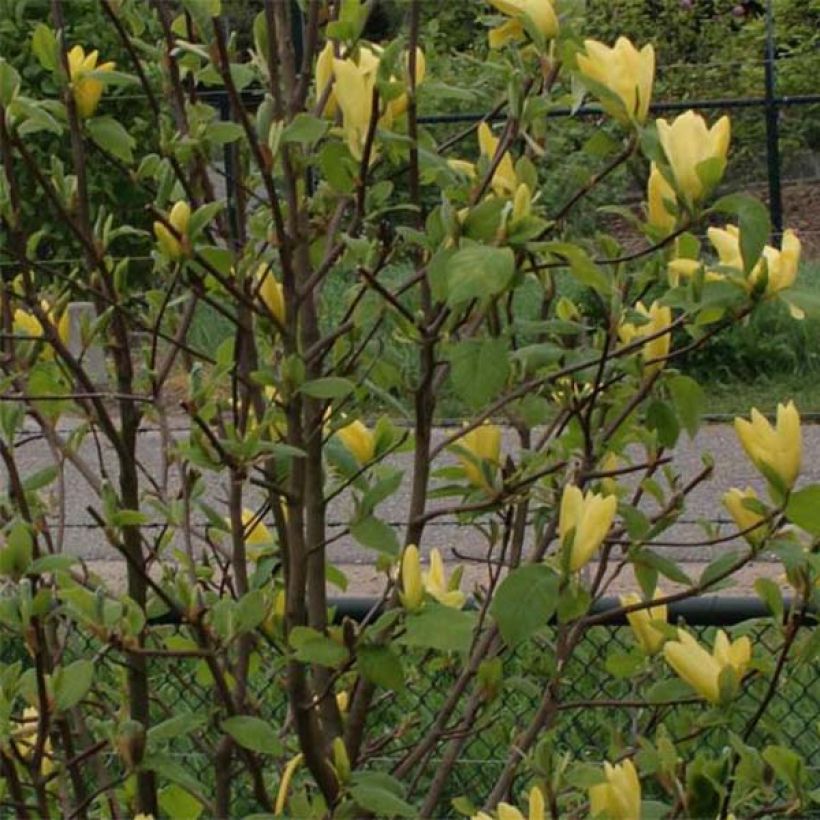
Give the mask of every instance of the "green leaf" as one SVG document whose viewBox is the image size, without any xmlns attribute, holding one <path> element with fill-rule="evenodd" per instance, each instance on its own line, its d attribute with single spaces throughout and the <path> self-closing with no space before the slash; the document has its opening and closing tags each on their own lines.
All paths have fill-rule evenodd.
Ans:
<svg viewBox="0 0 820 820">
<path fill-rule="evenodd" d="M 661 556 L 649 549 L 641 549 L 633 553 L 632 559 L 635 564 L 641 563 L 656 570 L 675 583 L 682 584 L 689 586 L 692 582 L 688 575 L 674 562 Z"/>
<path fill-rule="evenodd" d="M 495 238 L 499 228 L 501 217 L 501 213 L 506 204 L 504 199 L 494 197 L 486 200 L 471 208 L 463 225 L 463 231 L 464 235 L 477 241 L 490 242 Z"/>
<path fill-rule="evenodd" d="M 223 145 L 231 143 L 243 138 L 245 134 L 244 127 L 237 123 L 222 121 L 216 121 L 209 124 L 206 131 L 206 136 L 209 141 L 216 145 Z"/>
<path fill-rule="evenodd" d="M 455 306 L 473 299 L 482 299 L 494 296 L 504 291 L 511 282 L 515 269 L 515 260 L 513 252 L 508 248 L 499 249 L 482 245 L 475 245 L 463 248 L 454 253 L 448 260 L 447 269 L 448 290 L 447 301 L 450 306 Z"/>
<path fill-rule="evenodd" d="M 820 485 L 811 485 L 791 494 L 785 512 L 788 519 L 793 523 L 815 536 L 820 536 Z"/>
<path fill-rule="evenodd" d="M 5 534 L 5 544 L 0 550 L 0 576 L 8 576 L 17 581 L 27 572 L 31 563 L 33 551 L 33 539 L 31 531 L 28 525 L 19 521 L 14 523 Z"/>
<path fill-rule="evenodd" d="M 740 248 L 745 272 L 748 276 L 760 258 L 771 231 L 771 226 L 768 209 L 759 201 L 747 195 L 741 194 L 732 194 L 721 198 L 713 207 L 713 210 L 724 213 L 736 214 L 738 219 L 740 234 Z"/>
<path fill-rule="evenodd" d="M 184 818 L 188 820 L 198 820 L 203 810 L 203 805 L 199 800 L 177 784 L 172 784 L 160 790 L 158 794 L 159 805 L 165 815 L 169 817 Z"/>
<path fill-rule="evenodd" d="M 559 577 L 548 566 L 541 564 L 532 564 L 520 567 L 510 572 L 500 585 L 492 601 L 490 612 L 498 625 L 504 640 L 512 646 L 528 638 L 535 632 L 546 625 L 557 608 Z"/>
<path fill-rule="evenodd" d="M 136 510 L 132 510 L 122 509 L 115 512 L 110 518 L 110 523 L 116 527 L 142 526 L 148 523 L 150 519 L 146 514 Z"/>
<path fill-rule="evenodd" d="M 339 142 L 329 141 L 323 146 L 318 159 L 319 168 L 328 184 L 338 193 L 347 194 L 353 190 L 356 172 L 353 160 L 346 146 Z"/>
<path fill-rule="evenodd" d="M 67 710 L 79 703 L 89 690 L 93 681 L 94 671 L 94 663 L 89 660 L 78 660 L 65 667 L 58 667 L 52 675 L 52 683 L 54 695 L 54 702 L 57 709 L 61 711 Z"/>
<path fill-rule="evenodd" d="M 672 678 L 655 683 L 651 686 L 646 693 L 647 702 L 654 703 L 673 701 L 690 697 L 694 694 L 692 688 L 685 682 L 677 678 Z"/>
<path fill-rule="evenodd" d="M 32 38 L 32 51 L 42 66 L 48 71 L 54 71 L 58 65 L 58 49 L 56 37 L 54 33 L 48 26 L 43 23 L 38 23 L 34 31 Z"/>
<path fill-rule="evenodd" d="M 663 447 L 674 447 L 680 434 L 680 428 L 678 420 L 672 407 L 668 403 L 656 400 L 649 405 L 646 414 L 646 423 L 648 428 L 657 432 L 659 444 Z"/>
<path fill-rule="evenodd" d="M 348 652 L 346 648 L 320 632 L 310 627 L 297 626 L 292 629 L 289 635 L 289 644 L 295 651 L 295 655 L 298 660 L 308 663 L 312 663 L 333 668 L 340 666 L 348 659 Z"/>
<path fill-rule="evenodd" d="M 0 105 L 6 108 L 19 91 L 20 83 L 20 76 L 13 66 L 4 59 L 0 58 Z"/>
<path fill-rule="evenodd" d="M 29 573 L 33 575 L 65 571 L 79 560 L 76 556 L 65 554 L 53 554 L 44 556 L 34 561 L 29 568 Z"/>
<path fill-rule="evenodd" d="M 115 157 L 128 164 L 133 163 L 133 149 L 136 145 L 136 141 L 129 133 L 124 126 L 111 116 L 100 116 L 86 120 L 86 127 L 91 138 L 98 146 Z"/>
<path fill-rule="evenodd" d="M 754 589 L 763 602 L 778 622 L 781 622 L 783 618 L 784 608 L 783 596 L 780 588 L 772 579 L 761 577 L 755 580 L 754 585 Z"/>
<path fill-rule="evenodd" d="M 337 399 L 345 397 L 355 390 L 355 386 L 353 382 L 348 379 L 339 377 L 327 377 L 306 382 L 301 385 L 299 389 L 302 393 L 313 398 L 324 399 Z"/>
<path fill-rule="evenodd" d="M 237 715 L 229 718 L 222 722 L 221 728 L 243 748 L 264 754 L 277 755 L 281 754 L 283 750 L 282 745 L 273 727 L 267 722 L 257 717 L 246 715 Z"/>
<path fill-rule="evenodd" d="M 723 553 L 709 563 L 702 573 L 699 580 L 699 585 L 706 586 L 714 581 L 729 570 L 729 568 L 739 560 L 741 553 L 732 551 L 734 552 Z"/>
<path fill-rule="evenodd" d="M 355 539 L 364 546 L 386 554 L 391 557 L 398 556 L 400 549 L 398 537 L 393 527 L 374 516 L 370 515 L 357 521 L 350 526 L 350 533 Z"/>
<path fill-rule="evenodd" d="M 404 672 L 400 658 L 386 646 L 372 646 L 364 645 L 357 650 L 357 663 L 360 674 L 366 679 L 372 683 L 383 688 L 395 691 L 402 691 L 404 687 Z"/>
<path fill-rule="evenodd" d="M 457 394 L 461 398 L 471 407 L 477 409 L 482 407 L 498 395 L 505 385 L 509 375 L 509 362 L 506 342 L 500 338 L 489 338 L 482 340 L 467 340 L 456 345 L 448 352 L 451 365 L 451 378 Z"/>
<path fill-rule="evenodd" d="M 149 728 L 147 735 L 148 741 L 152 743 L 158 743 L 184 736 L 198 729 L 207 724 L 207 718 L 204 714 L 188 713 L 182 713 L 174 716 Z"/>
<path fill-rule="evenodd" d="M 694 437 L 699 427 L 702 416 L 706 408 L 706 396 L 701 386 L 692 378 L 685 376 L 676 376 L 668 381 L 668 385 L 679 417 L 690 438 Z"/>
<path fill-rule="evenodd" d="M 50 466 L 39 470 L 31 475 L 25 478 L 23 482 L 23 489 L 27 492 L 33 492 L 51 484 L 56 479 L 58 471 L 55 466 Z"/>
<path fill-rule="evenodd" d="M 404 789 L 400 782 L 386 773 L 373 771 L 357 771 L 351 777 L 350 794 L 359 807 L 379 818 L 402 817 L 418 817 L 418 810 L 404 800 Z"/>
<path fill-rule="evenodd" d="M 805 771 L 805 765 L 801 756 L 792 750 L 782 746 L 770 745 L 763 750 L 762 757 L 772 768 L 777 776 L 798 792 L 802 789 Z"/>
<path fill-rule="evenodd" d="M 582 284 L 591 288 L 603 296 L 608 296 L 612 289 L 610 278 L 605 271 L 598 266 L 582 248 L 571 243 L 551 242 L 544 245 L 542 249 L 557 257 L 566 260 L 574 277 Z"/>
<path fill-rule="evenodd" d="M 408 615 L 406 622 L 406 633 L 398 640 L 406 645 L 443 651 L 466 652 L 469 648 L 472 640 L 476 617 L 474 612 L 458 610 L 440 605 L 428 603 L 421 611 Z"/>
<path fill-rule="evenodd" d="M 234 612 L 234 634 L 240 634 L 249 632 L 256 628 L 264 619 L 268 611 L 265 594 L 261 589 L 252 590 L 241 597 L 237 603 Z"/>
<path fill-rule="evenodd" d="M 329 127 L 329 121 L 304 113 L 298 113 L 288 126 L 284 128 L 281 137 L 281 143 L 299 143 L 307 145 L 314 143 L 323 137 Z"/>
</svg>

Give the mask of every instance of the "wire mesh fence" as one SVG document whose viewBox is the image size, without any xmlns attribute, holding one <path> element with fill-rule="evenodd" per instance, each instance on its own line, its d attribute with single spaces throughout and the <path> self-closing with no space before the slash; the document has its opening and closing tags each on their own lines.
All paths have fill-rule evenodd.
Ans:
<svg viewBox="0 0 820 820">
<path fill-rule="evenodd" d="M 561 682 L 560 711 L 553 737 L 555 751 L 595 764 L 624 749 L 640 748 L 640 737 L 654 741 L 660 731 L 672 740 L 683 760 L 705 750 L 716 758 L 729 756 L 731 732 L 741 735 L 749 715 L 766 696 L 772 671 L 783 645 L 783 635 L 757 602 L 725 599 L 708 609 L 700 602 L 673 608 L 669 621 L 684 620 L 697 637 L 711 644 L 716 627 L 730 628 L 733 637 L 746 633 L 753 643 L 756 672 L 749 677 L 726 722 L 715 721 L 693 731 L 691 706 L 665 705 L 664 682 L 674 677 L 661 661 L 647 661 L 637 649 L 629 627 L 618 622 L 590 627 L 569 663 Z M 450 742 L 461 737 L 463 741 L 436 816 L 453 814 L 452 799 L 463 796 L 480 804 L 514 745 L 514 738 L 529 724 L 541 704 L 552 663 L 555 628 L 551 625 L 523 644 L 501 653 L 503 687 L 481 691 L 479 707 L 463 726 L 464 711 L 457 711 L 431 757 L 416 773 L 410 784 L 416 797 L 423 797 Z M 163 732 L 162 723 L 174 718 L 174 735 L 154 763 L 162 777 L 207 796 L 213 794 L 215 756 L 223 715 L 206 662 L 197 658 L 150 657 L 153 736 L 149 733 L 149 751 Z M 379 690 L 368 716 L 363 756 L 368 767 L 391 770 L 426 733 L 463 668 L 462 656 L 406 652 L 402 657 L 404 685 L 395 690 Z M 792 651 L 790 664 L 762 719 L 746 741 L 754 747 L 781 744 L 800 754 L 807 763 L 812 788 L 820 787 L 820 767 L 817 758 L 817 728 L 820 723 L 820 677 L 815 662 L 800 663 L 800 656 L 817 637 L 813 621 L 804 627 Z M 265 779 L 272 791 L 276 789 L 284 763 L 299 751 L 289 725 L 284 681 L 285 656 L 271 644 L 260 640 L 252 659 L 248 696 L 249 708 L 280 732 L 284 753 L 265 758 Z M 68 644 L 68 656 L 96 660 L 95 686 L 86 705 L 90 712 L 115 712 L 120 705 L 127 655 L 100 643 L 88 633 L 74 632 Z M 250 779 L 240 760 L 233 758 L 233 817 L 260 810 L 253 799 Z M 168 624 L 152 627 L 152 640 L 165 647 L 184 646 L 186 628 Z M 28 660 L 24 647 L 6 640 L 2 645 L 2 661 Z M 366 602 L 338 607 L 338 614 L 354 618 L 365 611 Z M 107 777 L 119 773 L 119 760 L 111 754 L 103 770 Z M 480 674 L 466 694 L 482 686 Z M 342 675 L 337 691 L 344 689 L 347 679 Z"/>
</svg>

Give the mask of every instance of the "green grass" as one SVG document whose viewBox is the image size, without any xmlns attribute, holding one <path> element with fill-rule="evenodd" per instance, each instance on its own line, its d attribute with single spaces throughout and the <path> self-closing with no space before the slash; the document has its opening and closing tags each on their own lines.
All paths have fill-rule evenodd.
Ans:
<svg viewBox="0 0 820 820">
<path fill-rule="evenodd" d="M 803 321 L 794 320 L 783 303 L 763 304 L 752 318 L 724 332 L 679 365 L 684 371 L 696 378 L 704 385 L 709 402 L 709 414 L 745 414 L 753 406 L 770 413 L 782 399 L 794 399 L 803 414 L 820 411 L 820 314 L 810 315 Z M 399 403 L 406 399 L 418 366 L 414 346 L 391 333 L 382 333 L 377 340 L 379 348 L 374 357 L 375 366 L 380 368 L 380 381 L 385 381 L 385 369 L 396 374 L 396 383 L 390 391 L 394 402 L 393 411 L 399 416 Z M 198 309 L 190 334 L 190 346 L 210 355 L 234 332 L 231 323 L 210 306 L 203 304 Z M 345 313 L 355 279 L 352 273 L 338 272 L 327 282 L 323 292 L 322 319 L 326 331 L 335 327 Z M 536 284 L 519 288 L 515 301 L 515 314 L 520 318 L 534 318 L 539 300 Z M 820 294 L 820 261 L 803 265 L 798 281 L 800 290 Z M 446 384 L 439 394 L 439 414 L 443 417 L 459 417 L 463 409 Z M 409 268 L 399 265 L 384 272 L 382 279 L 387 286 L 404 281 L 409 274 Z M 572 281 L 561 281 L 561 290 L 571 289 Z M 577 292 L 567 294 L 577 298 Z"/>
</svg>

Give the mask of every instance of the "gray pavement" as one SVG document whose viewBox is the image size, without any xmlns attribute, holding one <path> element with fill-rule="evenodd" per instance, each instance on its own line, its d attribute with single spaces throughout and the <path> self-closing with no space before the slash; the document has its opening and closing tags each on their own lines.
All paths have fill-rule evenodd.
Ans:
<svg viewBox="0 0 820 820">
<path fill-rule="evenodd" d="M 731 486 L 752 486 L 763 494 L 765 486 L 740 449 L 731 424 L 711 424 L 704 426 L 693 442 L 683 436 L 676 449 L 675 460 L 686 481 L 702 468 L 701 453 L 709 452 L 716 461 L 713 478 L 699 486 L 690 496 L 686 511 L 680 522 L 662 536 L 664 540 L 691 544 L 702 538 L 701 520 L 721 524 L 729 531 L 727 515 L 719 502 L 723 492 Z M 86 478 L 71 464 L 65 466 L 63 512 L 51 521 L 55 533 L 62 532 L 63 551 L 116 571 L 119 557 L 106 541 L 86 508 L 100 505 Z M 169 496 L 174 496 L 178 488 L 176 466 L 166 458 L 171 446 L 187 434 L 182 419 L 165 437 L 155 428 L 144 429 L 139 436 L 139 462 L 153 480 L 166 485 Z M 456 560 L 455 555 L 482 558 L 486 544 L 474 527 L 460 525 L 453 517 L 446 516 L 430 523 L 422 548 L 440 547 L 447 560 Z M 392 457 L 392 463 L 406 472 L 398 493 L 378 508 L 380 517 L 397 528 L 400 540 L 403 517 L 408 506 L 412 455 L 408 453 Z M 29 475 L 50 464 L 49 448 L 32 427 L 18 441 L 17 454 L 22 474 Z M 373 553 L 361 547 L 350 536 L 342 536 L 330 546 L 330 558 L 344 566 L 365 568 L 373 565 Z M 813 454 L 820 453 L 820 426 L 805 426 L 804 431 L 804 468 L 801 482 L 820 481 L 820 465 Z M 726 546 L 707 548 L 692 546 L 658 548 L 674 559 L 701 564 L 707 562 Z M 225 474 L 206 474 L 206 500 L 213 507 L 227 512 L 227 480 Z M 343 495 L 329 505 L 330 536 L 340 533 L 353 512 L 350 495 Z M 97 465 L 97 443 L 88 435 L 77 451 L 79 457 L 91 465 Z M 114 460 L 110 452 L 102 446 L 102 459 L 110 480 L 116 481 Z M 504 449 L 514 450 L 515 435 L 507 429 L 504 434 Z M 452 428 L 436 430 L 435 439 L 439 441 L 452 432 Z M 434 466 L 442 466 L 453 461 L 446 452 Z M 199 536 L 205 533 L 205 521 L 194 521 Z M 251 490 L 249 494 L 249 506 L 262 497 Z M 453 503 L 446 500 L 429 502 L 432 508 Z M 151 493 L 144 500 L 144 509 L 150 514 Z M 72 426 L 66 422 L 61 435 L 70 436 Z"/>
</svg>

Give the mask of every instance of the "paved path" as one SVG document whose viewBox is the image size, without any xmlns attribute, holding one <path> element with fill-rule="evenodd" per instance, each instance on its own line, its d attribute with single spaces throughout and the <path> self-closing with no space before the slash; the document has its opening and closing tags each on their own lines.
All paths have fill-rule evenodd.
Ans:
<svg viewBox="0 0 820 820">
<path fill-rule="evenodd" d="M 727 516 L 720 503 L 721 494 L 730 486 L 752 486 L 762 493 L 764 485 L 742 452 L 730 424 L 712 424 L 704 427 L 693 441 L 683 437 L 674 455 L 685 480 L 701 470 L 701 452 L 710 452 L 715 460 L 714 477 L 691 493 L 686 513 L 680 522 L 664 534 L 663 539 L 689 544 L 699 539 L 702 532 L 700 521 L 704 520 L 728 527 Z M 98 506 L 93 493 L 75 468 L 68 465 L 65 474 L 64 551 L 81 557 L 107 576 L 121 577 L 124 567 L 86 510 L 89 505 Z M 445 517 L 429 524 L 423 547 L 438 546 L 449 560 L 456 560 L 455 554 L 480 559 L 484 554 L 484 541 L 474 528 L 459 525 L 454 519 Z M 351 577 L 350 592 L 372 592 L 379 581 L 371 569 L 373 555 L 346 536 L 334 542 L 330 549 L 332 559 L 344 567 Z M 395 465 L 405 470 L 405 478 L 397 494 L 379 508 L 379 516 L 398 528 L 408 504 L 411 454 L 402 454 L 391 459 Z M 167 449 L 157 429 L 145 429 L 139 437 L 139 459 L 156 479 L 165 469 L 163 454 Z M 40 438 L 22 436 L 17 450 L 23 474 L 28 475 L 49 464 L 48 448 Z M 820 451 L 820 426 L 805 426 L 804 431 L 805 465 L 802 481 L 820 481 L 820 461 L 812 456 Z M 669 556 L 692 564 L 692 570 L 714 558 L 719 547 L 702 548 L 686 546 L 662 549 Z M 208 474 L 206 500 L 218 510 L 226 510 L 227 487 L 225 475 Z M 351 498 L 343 496 L 331 503 L 328 514 L 331 535 L 340 532 L 352 511 Z M 87 436 L 79 452 L 90 463 L 95 463 L 95 443 Z M 514 433 L 505 430 L 504 447 L 514 449 Z M 114 481 L 113 459 L 107 450 L 102 455 Z M 437 442 L 452 431 L 440 428 L 435 434 Z M 470 572 L 471 577 L 481 578 L 484 570 L 479 567 Z M 446 454 L 441 459 L 442 465 L 452 461 L 452 457 Z M 175 472 L 172 467 L 170 486 L 174 491 Z M 431 506 L 451 503 L 432 501 Z M 204 530 L 204 522 L 194 522 Z M 182 426 L 176 435 L 184 436 Z"/>
</svg>

